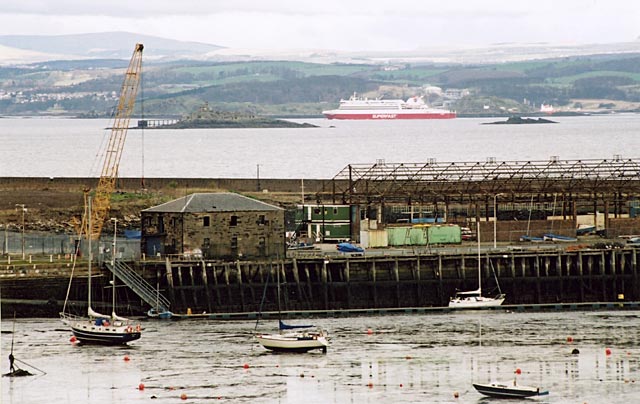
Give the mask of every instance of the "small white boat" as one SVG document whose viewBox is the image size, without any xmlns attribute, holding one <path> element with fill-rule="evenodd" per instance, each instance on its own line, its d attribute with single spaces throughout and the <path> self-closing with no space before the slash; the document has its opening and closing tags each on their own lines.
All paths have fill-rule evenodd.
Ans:
<svg viewBox="0 0 640 404">
<path fill-rule="evenodd" d="M 473 385 L 476 390 L 482 394 L 492 397 L 499 398 L 521 398 L 548 395 L 549 391 L 544 391 L 537 387 L 517 385 L 514 379 L 514 383 L 504 383 L 494 382 L 487 384 L 474 383 Z"/>
<path fill-rule="evenodd" d="M 326 353 L 328 345 L 328 338 L 325 332 L 321 330 L 315 331 L 298 331 L 269 334 L 256 334 L 256 338 L 261 345 L 266 349 L 278 352 L 306 352 L 318 349 Z"/>
<path fill-rule="evenodd" d="M 320 328 L 312 325 L 287 325 L 280 319 L 278 320 L 278 333 L 261 333 L 255 334 L 256 340 L 265 348 L 271 351 L 282 352 L 297 352 L 302 353 L 318 349 L 325 353 L 329 344 L 327 333 Z M 277 270 L 277 295 L 279 318 L 281 313 L 280 306 L 280 267 Z M 268 276 L 265 285 L 265 291 L 268 284 Z M 257 327 L 260 315 L 256 324 Z"/>
<path fill-rule="evenodd" d="M 477 257 L 478 265 L 477 272 L 479 289 L 468 291 L 457 291 L 455 296 L 451 297 L 449 302 L 448 307 L 454 309 L 469 309 L 491 307 L 496 307 L 502 305 L 506 297 L 500 290 L 499 284 L 494 271 L 494 275 L 499 292 L 495 297 L 488 297 L 482 296 L 481 256 L 480 247 L 480 223 L 477 223 L 477 233 L 476 237 L 477 241 Z"/>
<path fill-rule="evenodd" d="M 481 289 L 473 291 L 465 291 L 457 292 L 455 296 L 450 299 L 449 304 L 449 308 L 464 309 L 487 307 L 496 307 L 502 305 L 505 299 L 505 294 L 499 294 L 494 297 L 485 297 L 481 295 Z"/>
</svg>

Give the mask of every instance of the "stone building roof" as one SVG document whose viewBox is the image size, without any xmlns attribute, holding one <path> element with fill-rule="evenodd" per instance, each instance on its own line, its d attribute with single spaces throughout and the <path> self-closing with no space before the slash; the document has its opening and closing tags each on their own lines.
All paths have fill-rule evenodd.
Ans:
<svg viewBox="0 0 640 404">
<path fill-rule="evenodd" d="M 234 193 L 194 193 L 144 210 L 142 212 L 184 213 L 226 212 L 243 211 L 266 211 L 283 210 L 282 208 Z"/>
</svg>

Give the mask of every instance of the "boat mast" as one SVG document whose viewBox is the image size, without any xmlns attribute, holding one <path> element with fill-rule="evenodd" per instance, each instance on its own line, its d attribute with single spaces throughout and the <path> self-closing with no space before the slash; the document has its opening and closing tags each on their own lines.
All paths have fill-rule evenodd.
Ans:
<svg viewBox="0 0 640 404">
<path fill-rule="evenodd" d="M 480 239 L 480 223 L 478 220 L 477 225 L 477 245 L 478 265 L 478 283 L 479 287 L 478 290 L 481 296 L 482 291 L 481 284 L 481 260 Z"/>
<path fill-rule="evenodd" d="M 88 238 L 88 301 L 87 299 L 88 305 L 88 315 L 91 316 L 92 309 L 91 306 L 92 284 L 92 238 L 90 234 L 87 234 Z M 92 200 L 90 196 L 87 198 L 88 224 L 88 228 L 91 229 L 91 215 L 92 217 L 91 206 Z"/>
<path fill-rule="evenodd" d="M 117 218 L 110 219 L 114 222 L 114 233 L 112 253 L 112 318 L 114 319 L 117 317 L 115 311 L 115 294 L 116 290 L 115 277 L 116 250 L 117 221 L 118 222 Z"/>
</svg>

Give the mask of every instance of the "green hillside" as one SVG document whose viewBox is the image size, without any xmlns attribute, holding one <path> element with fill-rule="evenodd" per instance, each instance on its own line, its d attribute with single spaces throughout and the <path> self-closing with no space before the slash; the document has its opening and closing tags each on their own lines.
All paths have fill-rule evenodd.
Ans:
<svg viewBox="0 0 640 404">
<path fill-rule="evenodd" d="M 392 65 L 344 64 L 321 64 L 281 61 L 210 63 L 188 61 L 167 63 L 145 63 L 141 95 L 146 116 L 184 116 L 205 102 L 219 110 L 283 116 L 319 115 L 323 109 L 335 107 L 341 98 L 346 98 L 355 92 L 371 97 L 404 98 L 420 94 L 431 104 L 455 109 L 459 114 L 531 113 L 539 111 L 540 104 L 551 104 L 558 110 L 595 110 L 638 111 L 640 103 L 640 54 L 620 54 L 483 65 L 403 64 Z M 59 114 L 104 117 L 110 115 L 117 104 L 125 63 L 107 59 L 93 61 L 41 63 L 22 67 L 0 67 L 0 115 Z"/>
</svg>

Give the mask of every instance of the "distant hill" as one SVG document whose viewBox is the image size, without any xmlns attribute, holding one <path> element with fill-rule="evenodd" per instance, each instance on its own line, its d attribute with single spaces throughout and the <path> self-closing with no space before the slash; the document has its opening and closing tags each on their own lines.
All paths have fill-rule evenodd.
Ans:
<svg viewBox="0 0 640 404">
<path fill-rule="evenodd" d="M 204 43 L 179 41 L 170 39 L 127 32 L 103 32 L 72 35 L 46 36 L 34 35 L 0 35 L 0 45 L 24 51 L 36 52 L 42 55 L 49 54 L 49 60 L 66 59 L 126 59 L 130 58 L 136 43 L 143 43 L 145 47 L 145 58 L 156 60 L 198 59 L 200 55 L 221 49 L 224 47 Z M 0 54 L 0 63 L 4 63 L 3 58 Z M 47 59 L 39 59 L 43 61 Z"/>
<path fill-rule="evenodd" d="M 541 113 L 541 104 L 552 106 L 554 113 L 583 113 L 640 112 L 640 52 L 632 52 L 633 43 L 620 53 L 597 53 L 581 56 L 568 56 L 496 63 L 423 62 L 418 56 L 414 61 L 391 63 L 391 56 L 383 63 L 379 60 L 366 63 L 314 63 L 286 60 L 215 60 L 214 55 L 227 50 L 213 45 L 182 42 L 124 33 L 55 37 L 0 37 L 0 62 L 24 58 L 32 62 L 0 66 L 0 115 L 59 115 L 93 117 L 110 117 L 117 103 L 124 71 L 136 41 L 144 43 L 144 75 L 140 94 L 145 103 L 136 102 L 148 117 L 181 117 L 206 102 L 219 111 L 283 117 L 320 116 L 323 110 L 336 107 L 340 99 L 347 98 L 355 92 L 369 98 L 405 98 L 422 95 L 428 104 L 455 109 L 460 116 L 524 114 Z M 3 40 L 26 49 L 2 46 Z M 71 51 L 84 55 L 70 57 Z M 27 48 L 33 49 L 45 49 L 49 54 Z M 42 59 L 54 54 L 56 58 Z"/>
</svg>

